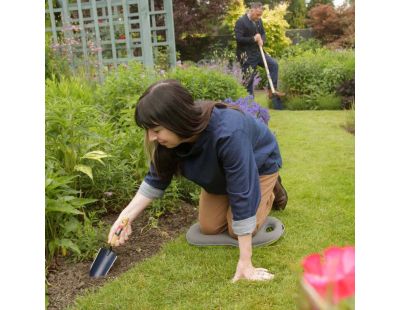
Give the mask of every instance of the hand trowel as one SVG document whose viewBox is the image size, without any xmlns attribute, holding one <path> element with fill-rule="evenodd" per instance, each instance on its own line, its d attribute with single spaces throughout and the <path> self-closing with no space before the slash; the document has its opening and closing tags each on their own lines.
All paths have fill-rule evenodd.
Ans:
<svg viewBox="0 0 400 310">
<path fill-rule="evenodd" d="M 117 258 L 116 253 L 112 250 L 112 246 L 118 238 L 123 230 L 128 224 L 128 218 L 123 218 L 121 225 L 117 228 L 110 244 L 110 246 L 100 248 L 90 268 L 90 272 L 89 273 L 90 277 L 98 278 L 99 277 L 105 277 L 113 265 Z"/>
</svg>

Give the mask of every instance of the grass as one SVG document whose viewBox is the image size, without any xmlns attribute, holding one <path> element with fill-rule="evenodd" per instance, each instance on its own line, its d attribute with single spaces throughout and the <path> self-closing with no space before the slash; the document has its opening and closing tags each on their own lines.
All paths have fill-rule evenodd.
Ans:
<svg viewBox="0 0 400 310">
<path fill-rule="evenodd" d="M 229 282 L 235 271 L 239 252 L 237 248 L 223 247 L 198 248 L 187 244 L 183 235 L 165 245 L 159 254 L 139 264 L 118 278 L 94 292 L 89 292 L 83 297 L 77 298 L 76 309 L 270 309 L 283 310 L 296 309 L 299 295 L 299 278 L 301 274 L 301 259 L 312 252 L 319 252 L 331 245 L 354 245 L 354 137 L 341 127 L 346 120 L 347 111 L 277 111 L 271 110 L 270 128 L 276 133 L 279 142 L 284 164 L 281 173 L 283 182 L 289 194 L 289 202 L 285 212 L 272 212 L 272 215 L 282 220 L 286 227 L 286 235 L 273 246 L 253 248 L 253 262 L 256 267 L 265 267 L 275 274 L 275 278 L 268 282 L 251 282 L 241 281 L 235 285 Z"/>
</svg>

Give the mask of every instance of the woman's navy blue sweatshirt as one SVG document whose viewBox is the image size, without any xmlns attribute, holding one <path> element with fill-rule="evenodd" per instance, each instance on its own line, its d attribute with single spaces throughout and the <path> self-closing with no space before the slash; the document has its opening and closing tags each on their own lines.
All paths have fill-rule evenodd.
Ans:
<svg viewBox="0 0 400 310">
<path fill-rule="evenodd" d="M 256 212 L 261 199 L 259 180 L 260 175 L 272 174 L 278 171 L 282 164 L 279 148 L 275 137 L 266 125 L 249 114 L 228 108 L 224 109 L 214 107 L 208 125 L 193 144 L 184 143 L 173 149 L 180 160 L 181 174 L 212 194 L 228 195 L 233 216 L 232 228 L 235 234 L 242 235 L 252 233 L 256 226 Z M 172 177 L 163 180 L 158 177 L 152 165 L 138 191 L 145 196 L 152 199 L 161 197 L 171 181 Z"/>
</svg>

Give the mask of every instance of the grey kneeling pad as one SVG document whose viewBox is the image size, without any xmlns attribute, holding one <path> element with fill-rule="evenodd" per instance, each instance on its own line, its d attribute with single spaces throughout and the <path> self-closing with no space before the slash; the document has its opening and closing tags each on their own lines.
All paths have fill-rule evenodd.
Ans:
<svg viewBox="0 0 400 310">
<path fill-rule="evenodd" d="M 230 236 L 227 231 L 220 234 L 214 235 L 205 235 L 201 233 L 199 223 L 196 223 L 191 226 L 186 235 L 186 239 L 190 244 L 198 246 L 211 246 L 218 245 L 239 246 L 238 241 Z M 272 217 L 267 217 L 266 221 L 262 227 L 252 239 L 252 245 L 255 246 L 264 245 L 268 245 L 273 243 L 277 241 L 284 233 L 285 227 L 279 219 Z"/>
</svg>

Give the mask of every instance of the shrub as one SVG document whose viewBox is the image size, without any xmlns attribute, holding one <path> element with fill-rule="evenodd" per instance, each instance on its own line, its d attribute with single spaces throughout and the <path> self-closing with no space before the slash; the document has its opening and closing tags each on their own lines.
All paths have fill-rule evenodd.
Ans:
<svg viewBox="0 0 400 310">
<path fill-rule="evenodd" d="M 118 121 L 121 111 L 125 109 L 133 108 L 141 94 L 145 91 L 146 88 L 162 77 L 153 70 L 148 69 L 140 63 L 132 60 L 128 65 L 121 65 L 114 69 L 113 69 L 108 73 L 102 86 L 98 88 L 95 94 L 95 101 L 100 104 L 101 108 L 110 115 L 113 121 Z"/>
<path fill-rule="evenodd" d="M 94 199 L 88 199 L 76 197 L 79 192 L 70 186 L 75 176 L 64 176 L 57 172 L 53 171 L 52 167 L 46 167 L 45 194 L 45 217 L 46 221 L 45 230 L 45 242 L 46 264 L 48 268 L 51 264 L 55 255 L 60 251 L 65 257 L 69 251 L 73 251 L 77 256 L 82 255 L 82 251 L 77 243 L 67 236 L 69 228 L 69 224 L 74 218 L 78 230 L 82 227 L 82 223 L 76 217 L 85 215 L 84 206 L 97 201 Z"/>
<path fill-rule="evenodd" d="M 75 258 L 83 258 L 90 255 L 91 244 L 97 243 L 96 233 L 89 234 L 89 229 L 92 225 L 92 220 L 88 216 L 92 204 L 98 200 L 87 193 L 96 183 L 96 175 L 97 169 L 102 169 L 104 161 L 108 156 L 104 151 L 108 140 L 112 135 L 111 126 L 104 120 L 94 104 L 92 95 L 95 87 L 79 77 L 72 77 L 68 79 L 61 78 L 59 82 L 52 80 L 46 80 L 46 115 L 45 119 L 46 139 L 46 155 L 45 159 L 46 173 L 46 256 L 47 267 L 58 252 L 66 256 L 69 250 L 73 252 Z M 73 238 L 70 233 L 81 231 L 87 238 Z M 72 221 L 76 229 L 72 230 Z"/>
<path fill-rule="evenodd" d="M 45 79 L 55 79 L 60 80 L 62 76 L 67 77 L 71 76 L 71 72 L 68 61 L 65 57 L 54 51 L 51 41 L 51 36 L 46 32 L 45 51 Z"/>
<path fill-rule="evenodd" d="M 305 0 L 291 0 L 289 6 L 287 10 L 288 12 L 285 17 L 289 24 L 291 28 L 296 29 L 303 29 L 305 25 L 304 26 L 304 22 L 306 15 L 306 10 L 307 12 L 306 4 Z"/>
<path fill-rule="evenodd" d="M 335 48 L 354 48 L 355 44 L 355 12 L 354 5 L 347 7 L 343 6 L 337 9 L 335 9 L 331 4 L 318 5 L 311 9 L 308 14 L 308 18 L 306 22 L 309 26 L 313 28 L 313 31 L 318 39 L 320 39 L 323 43 Z"/>
<path fill-rule="evenodd" d="M 317 109 L 320 110 L 336 110 L 341 109 L 341 98 L 338 96 L 331 94 L 326 94 L 328 95 L 323 95 L 315 98 L 315 102 L 317 103 Z"/>
<path fill-rule="evenodd" d="M 280 4 L 273 9 L 265 8 L 264 10 L 262 19 L 266 34 L 266 39 L 265 50 L 274 57 L 279 57 L 282 53 L 285 48 L 289 46 L 291 42 L 289 38 L 285 34 L 289 28 L 289 24 L 287 22 L 284 17 L 287 12 L 287 4 Z"/>
<path fill-rule="evenodd" d="M 336 110 L 341 109 L 341 98 L 335 95 L 331 94 L 324 95 L 320 95 L 312 96 L 313 95 L 299 96 L 291 97 L 285 101 L 284 106 L 289 110 Z"/>
<path fill-rule="evenodd" d="M 75 188 L 80 188 L 87 181 L 93 180 L 92 167 L 98 166 L 96 162 L 103 164 L 102 158 L 109 157 L 102 149 L 106 143 L 107 137 L 112 137 L 111 127 L 102 119 L 100 114 L 93 103 L 93 87 L 81 79 L 75 77 L 68 80 L 62 79 L 60 83 L 49 80 L 46 81 L 46 158 L 50 158 L 57 163 L 59 169 L 66 175 L 77 175 L 78 177 L 75 182 Z M 89 180 L 85 179 L 85 175 L 90 178 Z"/>
<path fill-rule="evenodd" d="M 283 52 L 282 53 L 281 58 L 286 58 L 298 56 L 303 54 L 304 52 L 309 51 L 315 52 L 322 47 L 322 46 L 319 40 L 313 38 L 309 38 L 311 39 L 302 40 L 297 44 L 290 45 L 289 47 L 285 48 Z"/>
<path fill-rule="evenodd" d="M 341 96 L 342 98 L 342 108 L 347 109 L 351 109 L 352 105 L 354 104 L 355 94 L 355 81 L 354 79 L 350 79 L 345 81 L 337 87 L 337 94 Z"/>
<path fill-rule="evenodd" d="M 246 95 L 247 93 L 244 87 L 239 84 L 235 78 L 214 69 L 209 69 L 204 67 L 200 68 L 194 66 L 190 66 L 186 68 L 177 68 L 169 73 L 167 77 L 174 79 L 179 80 L 190 92 L 195 99 L 205 99 L 219 101 L 223 100 L 229 96 L 235 100 Z"/>
<path fill-rule="evenodd" d="M 354 77 L 354 51 L 350 51 L 336 52 L 325 49 L 319 49 L 315 52 L 307 51 L 300 55 L 281 60 L 280 78 L 281 84 L 281 88 L 290 96 L 310 95 L 314 96 L 331 94 L 335 92 L 336 88 L 344 81 Z"/>
</svg>

